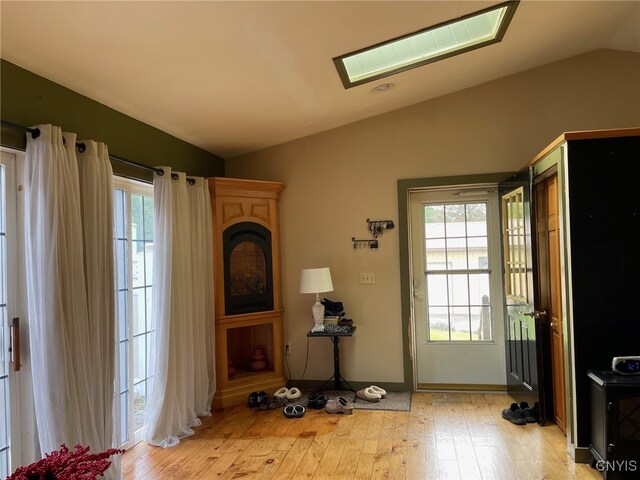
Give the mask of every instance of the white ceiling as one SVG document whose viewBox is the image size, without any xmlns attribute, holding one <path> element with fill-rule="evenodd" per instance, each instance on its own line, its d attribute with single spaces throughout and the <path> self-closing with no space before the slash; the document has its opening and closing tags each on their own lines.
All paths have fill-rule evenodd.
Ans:
<svg viewBox="0 0 640 480">
<path fill-rule="evenodd" d="M 601 47 L 640 52 L 640 1 L 521 1 L 503 42 L 345 91 L 331 58 L 496 4 L 501 1 L 193 1 L 30 2 L 1 0 L 1 55 L 4 59 L 222 157 L 229 158 L 336 127 Z M 392 81 L 396 87 L 384 93 L 370 93 L 375 85 Z"/>
</svg>

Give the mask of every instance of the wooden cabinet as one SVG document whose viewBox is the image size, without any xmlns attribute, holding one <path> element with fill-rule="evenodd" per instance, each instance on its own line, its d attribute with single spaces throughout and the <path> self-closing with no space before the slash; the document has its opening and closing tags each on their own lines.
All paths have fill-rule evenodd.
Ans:
<svg viewBox="0 0 640 480">
<path fill-rule="evenodd" d="M 214 246 L 215 331 L 217 388 L 212 406 L 219 408 L 246 402 L 250 392 L 263 390 L 273 392 L 284 385 L 282 333 L 283 310 L 281 298 L 278 203 L 284 184 L 280 183 L 215 177 L 209 180 L 213 216 Z"/>
<path fill-rule="evenodd" d="M 590 449 L 594 457 L 593 467 L 602 472 L 604 480 L 625 479 L 640 479 L 640 376 L 627 376 L 617 375 L 610 371 L 589 371 L 588 376 L 591 381 L 591 440 Z"/>
<path fill-rule="evenodd" d="M 545 294 L 537 296 L 535 310 L 548 312 L 539 319 L 536 339 L 537 361 L 539 370 L 540 403 L 547 405 L 547 419 L 555 418 L 551 406 L 565 400 L 567 412 L 567 436 L 577 462 L 590 462 L 589 446 L 592 430 L 590 410 L 592 387 L 587 376 L 588 370 L 609 370 L 613 356 L 637 355 L 640 324 L 636 299 L 640 266 L 640 252 L 637 232 L 640 225 L 640 197 L 637 192 L 640 175 L 640 128 L 627 129 L 565 133 L 533 159 L 526 168 L 532 173 L 532 183 L 539 185 L 557 175 L 557 215 L 545 215 L 547 226 L 542 236 L 535 236 L 534 257 L 539 260 L 535 265 L 538 279 L 546 279 L 549 288 L 556 297 L 544 303 Z M 562 358 L 554 358 L 552 348 L 556 329 L 562 343 L 558 349 Z M 545 205 L 537 197 L 533 203 L 534 216 Z M 555 248 L 551 243 L 552 219 L 555 223 Z M 554 382 L 558 369 L 564 369 L 565 376 Z M 562 314 L 561 320 L 553 315 Z"/>
</svg>

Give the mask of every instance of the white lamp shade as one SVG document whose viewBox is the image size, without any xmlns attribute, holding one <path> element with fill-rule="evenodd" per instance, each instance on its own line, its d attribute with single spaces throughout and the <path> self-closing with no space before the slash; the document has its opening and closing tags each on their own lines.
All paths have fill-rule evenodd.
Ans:
<svg viewBox="0 0 640 480">
<path fill-rule="evenodd" d="M 300 293 L 320 293 L 333 291 L 333 286 L 329 267 L 323 267 L 325 268 L 305 269 L 301 270 L 300 285 Z"/>
</svg>

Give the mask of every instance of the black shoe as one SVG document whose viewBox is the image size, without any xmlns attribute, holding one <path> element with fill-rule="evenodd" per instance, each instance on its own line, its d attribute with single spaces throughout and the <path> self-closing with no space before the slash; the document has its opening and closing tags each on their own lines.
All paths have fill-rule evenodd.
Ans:
<svg viewBox="0 0 640 480">
<path fill-rule="evenodd" d="M 536 423 L 537 421 L 537 417 L 536 413 L 535 408 L 530 408 L 527 402 L 524 401 L 520 403 L 520 408 L 523 412 L 526 423 Z"/>
<path fill-rule="evenodd" d="M 268 394 L 264 391 L 260 391 L 259 393 L 258 391 L 258 406 L 260 407 L 261 405 L 266 404 L 268 403 L 270 398 Z"/>
<path fill-rule="evenodd" d="M 525 419 L 524 413 L 517 403 L 512 403 L 510 407 L 506 409 L 502 410 L 502 418 L 508 420 L 517 425 L 524 425 L 527 423 Z"/>
<path fill-rule="evenodd" d="M 328 397 L 324 393 L 320 393 L 316 392 L 309 395 L 308 402 L 308 407 L 316 409 L 320 409 L 324 408 L 328 401 Z"/>
</svg>

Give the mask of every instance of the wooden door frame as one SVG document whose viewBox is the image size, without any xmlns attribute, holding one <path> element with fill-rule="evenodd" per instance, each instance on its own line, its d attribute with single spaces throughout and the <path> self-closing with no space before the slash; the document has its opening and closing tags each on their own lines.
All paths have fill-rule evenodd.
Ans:
<svg viewBox="0 0 640 480">
<path fill-rule="evenodd" d="M 558 175 L 558 207 L 560 238 L 561 261 L 561 300 L 564 318 L 563 327 L 563 343 L 565 378 L 566 434 L 568 447 L 575 457 L 576 462 L 585 463 L 590 462 L 588 450 L 576 448 L 577 437 L 576 424 L 574 419 L 575 405 L 576 400 L 573 395 L 574 372 L 572 368 L 572 352 L 570 347 L 573 335 L 571 319 L 573 318 L 573 313 L 571 294 L 571 279 L 568 262 L 570 255 L 570 248 L 567 244 L 569 225 L 569 218 L 567 164 L 567 144 L 555 144 L 553 149 L 545 149 L 544 154 L 537 157 L 531 163 L 534 185 L 554 174 Z M 550 343 L 547 335 L 545 335 L 545 343 L 550 350 Z M 545 382 L 550 382 L 552 378 L 545 378 Z M 547 391 L 551 394 L 552 390 L 547 387 Z"/>
</svg>

